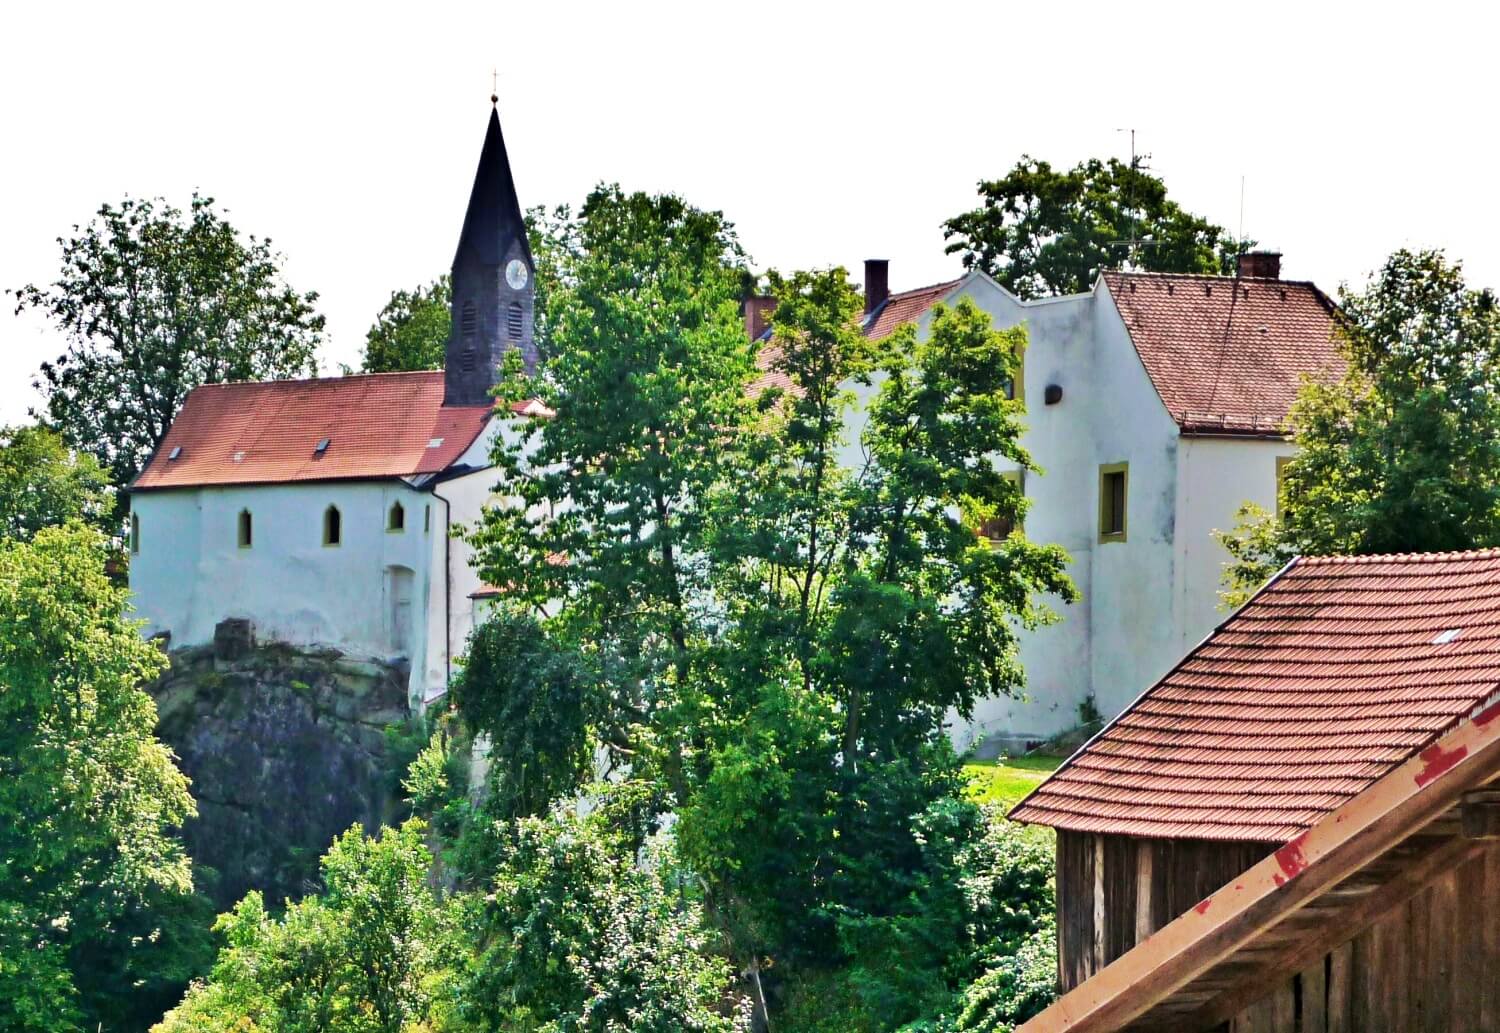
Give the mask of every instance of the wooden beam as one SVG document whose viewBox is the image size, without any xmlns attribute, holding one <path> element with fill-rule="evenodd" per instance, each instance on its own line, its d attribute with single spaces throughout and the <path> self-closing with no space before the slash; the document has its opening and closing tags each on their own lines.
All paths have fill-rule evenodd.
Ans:
<svg viewBox="0 0 1500 1033">
<path fill-rule="evenodd" d="M 1500 840 L 1500 788 L 1482 788 L 1465 793 L 1460 804 L 1462 836 L 1474 840 Z"/>
<path fill-rule="evenodd" d="M 1398 872 L 1376 892 L 1335 915 L 1329 915 L 1319 932 L 1307 939 L 1296 941 L 1263 972 L 1254 977 L 1242 980 L 1183 1023 L 1181 1029 L 1207 1029 L 1232 1018 L 1246 1007 L 1274 991 L 1294 973 L 1311 965 L 1390 911 L 1402 905 L 1444 875 L 1475 857 L 1485 849 L 1484 843 L 1456 837 L 1418 858 L 1408 867 Z"/>
</svg>

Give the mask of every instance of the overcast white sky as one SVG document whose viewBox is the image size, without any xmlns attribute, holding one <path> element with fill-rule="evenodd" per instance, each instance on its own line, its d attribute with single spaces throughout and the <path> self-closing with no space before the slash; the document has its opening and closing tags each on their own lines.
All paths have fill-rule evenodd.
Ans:
<svg viewBox="0 0 1500 1033">
<path fill-rule="evenodd" d="M 1471 282 L 1500 285 L 1500 220 L 1496 220 L 1497 9 L 1483 4 L 1153 3 L 708 3 L 280 3 L 251 4 L 31 3 L 7 8 L 0 48 L 0 288 L 50 280 L 58 268 L 56 237 L 123 195 L 162 195 L 183 205 L 195 187 L 218 198 L 240 229 L 273 238 L 294 287 L 320 292 L 329 332 L 322 368 L 357 362 L 365 330 L 392 290 L 429 281 L 449 266 L 488 113 L 491 67 L 499 66 L 502 116 L 522 204 L 576 202 L 599 179 L 652 191 L 671 191 L 730 215 L 758 266 L 787 269 L 891 258 L 894 290 L 939 280 L 959 269 L 943 251 L 941 220 L 973 205 L 976 180 L 1001 175 L 1025 152 L 1066 166 L 1087 156 L 1128 155 L 1127 126 L 1185 207 L 1235 229 L 1245 177 L 1245 233 L 1285 252 L 1284 276 L 1314 279 L 1326 289 L 1361 279 L 1395 246 L 1440 246 L 1465 261 Z M 44 323 L 0 309 L 0 421 L 20 420 L 35 399 L 30 377 L 62 342 Z"/>
</svg>

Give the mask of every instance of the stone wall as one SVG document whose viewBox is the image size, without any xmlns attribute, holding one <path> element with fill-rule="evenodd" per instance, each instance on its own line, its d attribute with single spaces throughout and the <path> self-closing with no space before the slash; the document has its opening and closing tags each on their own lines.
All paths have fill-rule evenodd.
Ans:
<svg viewBox="0 0 1500 1033">
<path fill-rule="evenodd" d="M 257 643 L 249 622 L 230 620 L 220 625 L 214 644 L 171 651 L 171 669 L 148 689 L 159 707 L 159 734 L 179 755 L 179 765 L 189 777 L 200 815 L 183 829 L 186 845 L 196 864 L 214 869 L 200 885 L 220 909 L 227 909 L 249 889 L 260 889 L 273 906 L 317 888 L 318 860 L 335 836 L 358 821 L 369 831 L 395 818 L 396 769 L 404 762 L 389 733 L 402 731 L 407 718 L 407 666 L 325 649 L 294 648 L 282 643 Z"/>
</svg>

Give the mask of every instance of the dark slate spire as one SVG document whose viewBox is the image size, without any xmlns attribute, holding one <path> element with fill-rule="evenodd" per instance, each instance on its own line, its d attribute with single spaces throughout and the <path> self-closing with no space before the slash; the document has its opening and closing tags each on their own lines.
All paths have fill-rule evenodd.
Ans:
<svg viewBox="0 0 1500 1033">
<path fill-rule="evenodd" d="M 536 354 L 533 338 L 534 270 L 525 227 L 508 160 L 497 109 L 492 110 L 452 269 L 452 321 L 445 359 L 445 405 L 473 405 L 487 403 L 505 351 L 519 348 L 529 372 L 535 368 Z"/>
</svg>

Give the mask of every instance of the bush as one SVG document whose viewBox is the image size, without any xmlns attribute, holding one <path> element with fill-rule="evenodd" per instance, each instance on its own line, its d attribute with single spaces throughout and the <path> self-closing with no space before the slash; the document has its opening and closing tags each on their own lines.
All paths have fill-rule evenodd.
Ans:
<svg viewBox="0 0 1500 1033">
<path fill-rule="evenodd" d="M 522 818 L 512 823 L 493 882 L 474 918 L 472 932 L 481 947 L 462 992 L 471 1016 L 485 1029 L 521 1029 L 547 1033 L 677 1033 L 681 1031 L 728 1033 L 748 1028 L 748 1005 L 730 994 L 732 972 L 727 962 L 711 952 L 701 909 L 675 871 L 669 844 L 657 836 L 638 859 L 615 822 L 621 806 L 630 809 L 629 790 L 612 787 L 596 796 L 603 805 L 582 817 L 575 806 L 558 805 L 545 817 Z"/>
</svg>

